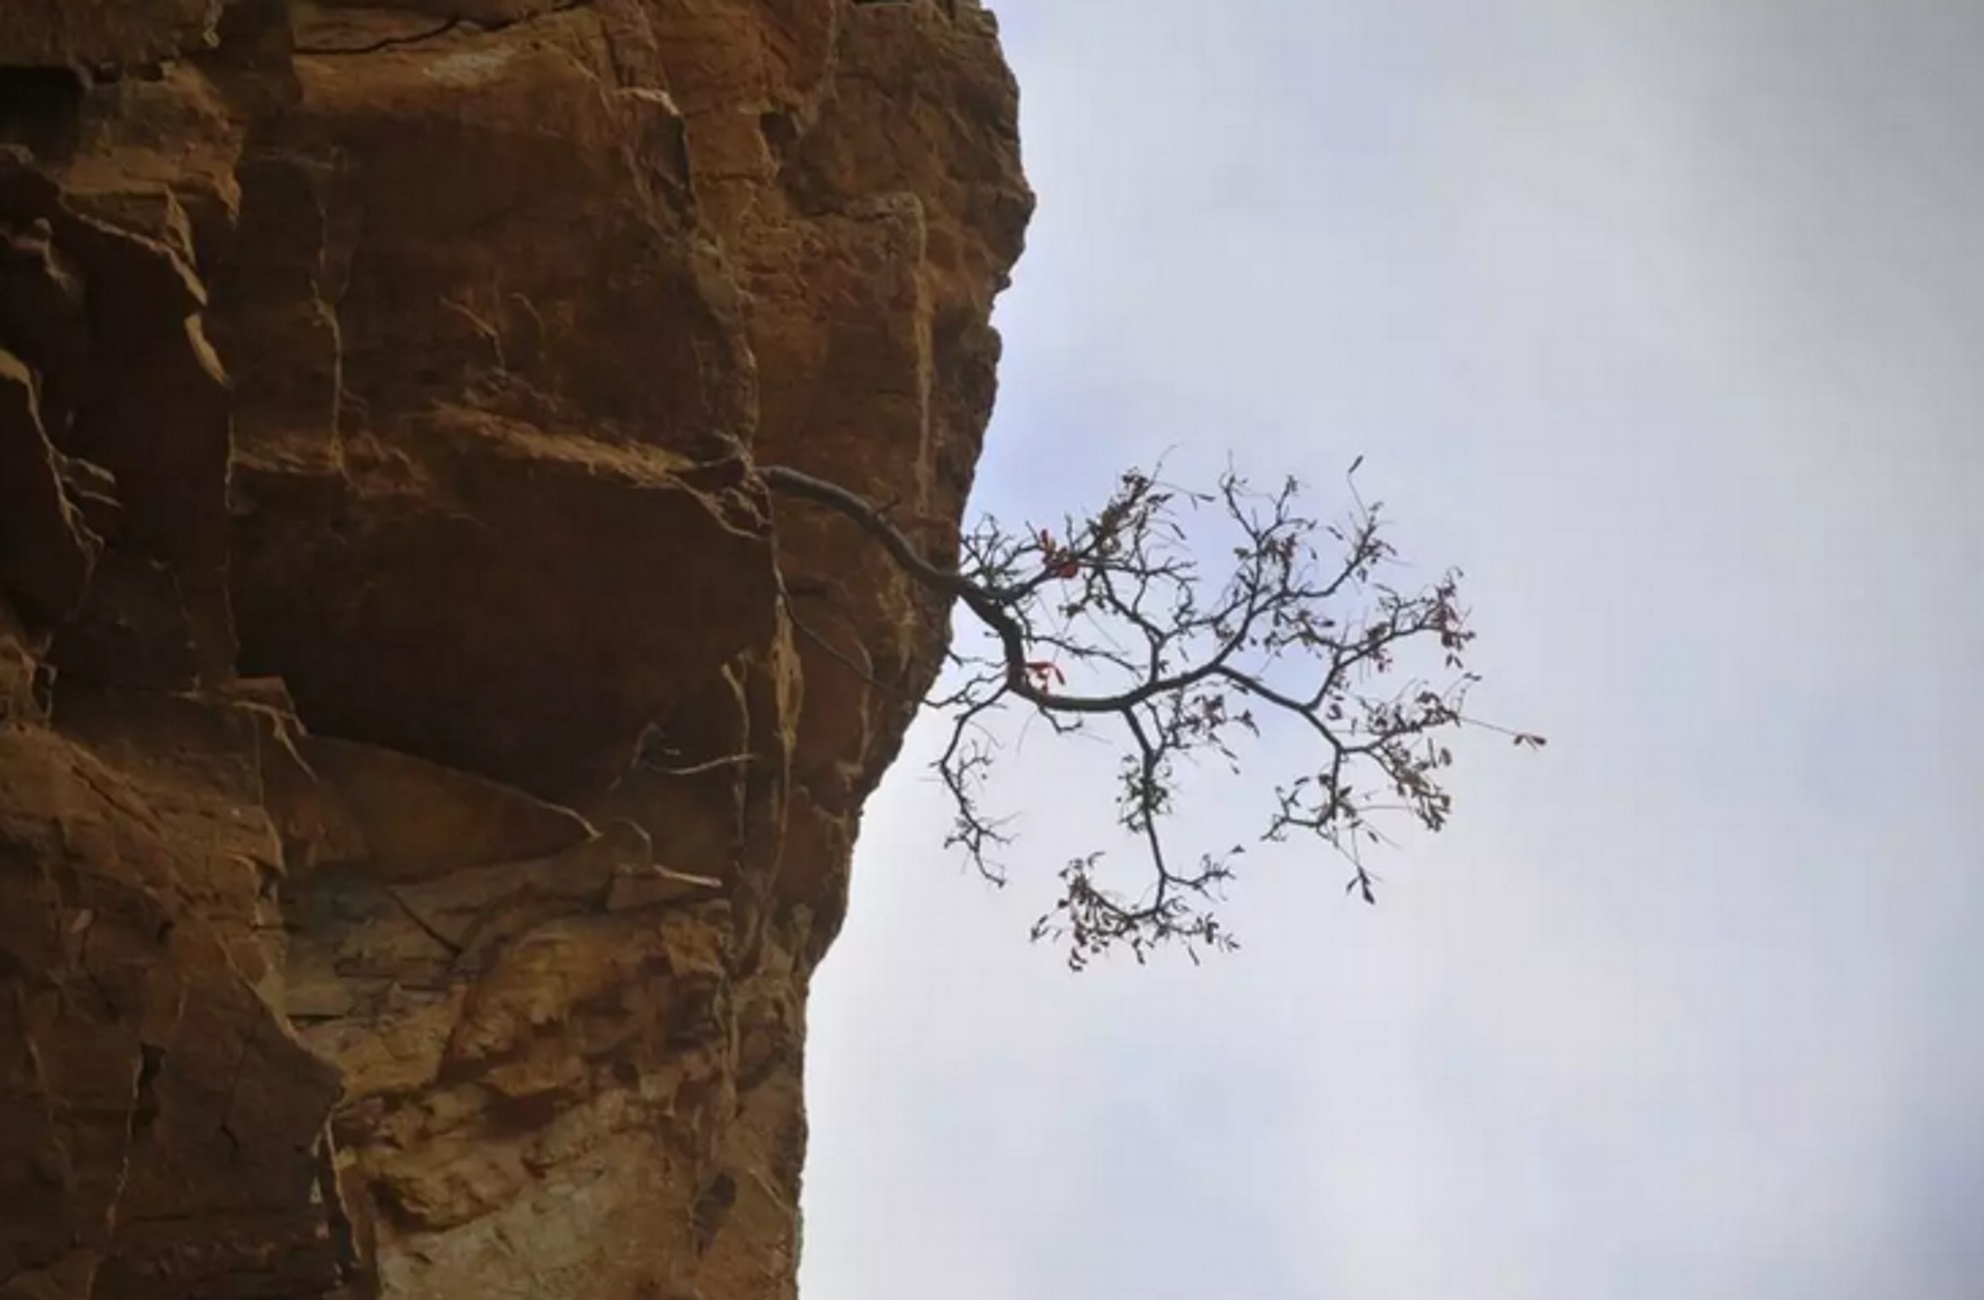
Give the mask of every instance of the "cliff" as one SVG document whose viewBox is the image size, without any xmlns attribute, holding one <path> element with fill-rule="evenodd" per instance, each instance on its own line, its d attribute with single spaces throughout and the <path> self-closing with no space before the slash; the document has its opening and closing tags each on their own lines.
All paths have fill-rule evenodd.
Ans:
<svg viewBox="0 0 1984 1300">
<path fill-rule="evenodd" d="M 952 546 L 993 396 L 998 339 L 987 323 L 1032 205 L 1017 162 L 1015 93 L 990 15 L 971 0 L 404 0 L 390 7 L 266 0 L 14 0 L 0 24 L 0 1298 L 490 1297 L 735 1300 L 793 1295 L 805 1125 L 800 1088 L 807 979 L 839 926 L 858 815 L 937 665 L 948 617 L 839 520 L 768 497 L 757 467 L 782 462 L 867 494 L 940 559 Z"/>
</svg>

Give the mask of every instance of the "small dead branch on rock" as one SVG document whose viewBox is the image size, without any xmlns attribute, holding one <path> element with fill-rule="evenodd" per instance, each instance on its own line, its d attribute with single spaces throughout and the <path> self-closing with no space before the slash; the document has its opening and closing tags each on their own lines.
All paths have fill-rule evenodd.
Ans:
<svg viewBox="0 0 1984 1300">
<path fill-rule="evenodd" d="M 1395 555 L 1381 528 L 1381 503 L 1366 504 L 1354 489 L 1348 518 L 1327 524 L 1303 512 L 1295 479 L 1262 491 L 1229 469 L 1208 492 L 1182 489 L 1136 469 L 1125 473 L 1101 509 L 1053 528 L 1010 529 L 988 517 L 963 537 L 957 569 L 932 564 L 874 503 L 834 483 L 782 466 L 760 471 L 772 491 L 836 512 L 868 535 L 913 580 L 963 606 L 987 634 L 982 649 L 952 649 L 947 680 L 925 702 L 949 719 L 948 743 L 934 765 L 955 809 L 947 845 L 959 848 L 988 880 L 1005 883 L 996 854 L 1010 838 L 982 805 L 983 785 L 1000 752 L 988 718 L 1017 703 L 1064 736 L 1107 725 L 1121 738 L 1115 820 L 1141 842 L 1151 875 L 1134 895 L 1104 884 L 1102 852 L 1074 856 L 1062 870 L 1063 896 L 1033 927 L 1034 938 L 1065 939 L 1074 968 L 1120 943 L 1141 962 L 1156 945 L 1179 941 L 1190 955 L 1237 946 L 1213 909 L 1245 846 L 1180 858 L 1165 831 L 1178 805 L 1182 767 L 1208 757 L 1241 774 L 1240 747 L 1279 723 L 1295 730 L 1313 758 L 1274 784 L 1260 839 L 1313 836 L 1349 862 L 1348 890 L 1374 904 L 1377 891 L 1362 851 L 1386 840 L 1380 823 L 1398 817 L 1438 832 L 1452 809 L 1441 775 L 1454 759 L 1444 737 L 1464 725 L 1500 732 L 1522 747 L 1541 748 L 1543 738 L 1481 722 L 1462 713 L 1465 695 L 1478 678 L 1462 662 L 1471 639 L 1453 570 L 1416 592 L 1393 588 L 1381 576 Z M 1423 651 L 1438 665 L 1436 682 L 1406 673 L 1400 659 Z M 1188 545 L 1187 518 L 1222 536 Z"/>
</svg>

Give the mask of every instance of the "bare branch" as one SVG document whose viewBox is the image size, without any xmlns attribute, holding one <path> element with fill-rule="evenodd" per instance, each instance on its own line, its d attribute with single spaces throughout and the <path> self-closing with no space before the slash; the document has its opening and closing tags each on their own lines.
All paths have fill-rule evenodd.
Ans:
<svg viewBox="0 0 1984 1300">
<path fill-rule="evenodd" d="M 1453 758 L 1441 735 L 1463 726 L 1482 726 L 1536 749 L 1543 738 L 1478 722 L 1461 711 L 1467 688 L 1477 680 L 1462 663 L 1471 639 L 1453 571 L 1417 592 L 1399 592 L 1377 576 L 1396 559 L 1381 530 L 1381 503 L 1366 504 L 1348 475 L 1354 508 L 1344 521 L 1326 525 L 1302 513 L 1294 479 L 1262 492 L 1229 469 L 1210 492 L 1189 492 L 1132 469 L 1097 511 L 1060 527 L 1011 530 L 985 518 L 961 539 L 957 569 L 934 565 L 873 503 L 831 482 L 777 465 L 760 471 L 771 490 L 839 514 L 872 538 L 915 582 L 964 606 L 992 639 L 992 651 L 950 651 L 949 685 L 925 701 L 951 715 L 949 741 L 935 764 L 956 813 L 949 838 L 990 881 L 1006 880 L 993 855 L 1009 843 L 1003 821 L 983 813 L 980 796 L 1001 749 L 987 720 L 1016 700 L 1063 735 L 1100 716 L 1119 719 L 1126 737 L 1115 820 L 1140 843 L 1149 872 L 1145 888 L 1129 894 L 1108 886 L 1101 852 L 1073 857 L 1062 871 L 1063 897 L 1034 927 L 1035 936 L 1066 940 L 1074 967 L 1120 943 L 1142 961 L 1153 946 L 1180 941 L 1188 953 L 1236 946 L 1211 910 L 1243 845 L 1179 866 L 1163 829 L 1176 809 L 1182 763 L 1210 756 L 1236 774 L 1246 767 L 1241 751 L 1277 719 L 1292 722 L 1317 752 L 1314 763 L 1275 785 L 1260 837 L 1279 842 L 1298 832 L 1320 840 L 1351 863 L 1348 888 L 1374 903 L 1375 878 L 1362 863 L 1363 845 L 1389 842 L 1378 822 L 1397 816 L 1438 832 L 1452 809 L 1440 777 Z M 1445 685 L 1399 677 L 1402 656 L 1436 660 Z M 1184 514 L 1213 518 L 1213 538 L 1188 547 Z"/>
</svg>

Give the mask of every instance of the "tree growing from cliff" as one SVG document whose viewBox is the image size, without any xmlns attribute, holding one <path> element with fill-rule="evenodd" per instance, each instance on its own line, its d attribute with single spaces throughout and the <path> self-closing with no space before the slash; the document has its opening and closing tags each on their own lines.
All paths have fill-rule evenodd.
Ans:
<svg viewBox="0 0 1984 1300">
<path fill-rule="evenodd" d="M 984 808 L 984 782 L 1003 751 L 989 721 L 1012 707 L 1029 711 L 1062 736 L 1103 730 L 1120 743 L 1114 817 L 1142 848 L 1141 887 L 1113 886 L 1103 852 L 1081 853 L 1061 868 L 1062 897 L 1034 926 L 1034 938 L 1065 940 L 1073 967 L 1120 945 L 1142 960 L 1154 946 L 1179 942 L 1190 955 L 1237 946 L 1215 908 L 1245 846 L 1182 854 L 1171 831 L 1188 768 L 1208 758 L 1242 774 L 1243 749 L 1271 729 L 1295 730 L 1306 754 L 1297 768 L 1270 779 L 1259 836 L 1268 843 L 1304 837 L 1322 844 L 1348 864 L 1347 889 L 1371 904 L 1378 897 L 1364 851 L 1387 840 L 1384 823 L 1401 820 L 1438 832 L 1452 809 L 1443 774 L 1453 761 L 1448 735 L 1467 725 L 1497 731 L 1519 746 L 1542 747 L 1543 738 L 1477 721 L 1462 711 L 1475 677 L 1463 663 L 1471 639 L 1453 570 L 1418 590 L 1401 590 L 1385 580 L 1397 557 L 1383 534 L 1380 503 L 1363 502 L 1350 466 L 1350 510 L 1335 523 L 1306 514 L 1294 478 L 1263 491 L 1229 469 L 1209 490 L 1188 490 L 1136 469 L 1124 473 L 1103 506 L 1085 517 L 1065 516 L 1059 529 L 1010 528 L 987 516 L 962 538 L 956 567 L 935 564 L 872 502 L 833 483 L 781 466 L 762 471 L 772 490 L 829 509 L 865 532 L 913 580 L 966 609 L 985 635 L 953 644 L 947 673 L 925 704 L 948 718 L 948 741 L 935 765 L 955 813 L 948 838 L 988 880 L 1004 884 L 1005 823 Z"/>
</svg>

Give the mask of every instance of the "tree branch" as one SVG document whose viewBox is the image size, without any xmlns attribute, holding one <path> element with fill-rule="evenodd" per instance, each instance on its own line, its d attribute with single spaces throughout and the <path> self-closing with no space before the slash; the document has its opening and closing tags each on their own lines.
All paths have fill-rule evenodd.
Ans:
<svg viewBox="0 0 1984 1300">
<path fill-rule="evenodd" d="M 1075 966 L 1121 942 L 1140 960 L 1158 942 L 1231 949 L 1235 942 L 1206 906 L 1242 847 L 1200 858 L 1196 871 L 1176 869 L 1162 827 L 1176 806 L 1178 760 L 1207 749 L 1241 772 L 1236 741 L 1262 735 L 1253 707 L 1293 720 L 1322 746 L 1321 764 L 1277 786 L 1260 838 L 1275 842 L 1298 830 L 1318 837 L 1352 862 L 1351 888 L 1376 901 L 1359 844 L 1383 839 L 1370 818 L 1399 812 L 1436 832 L 1452 805 L 1437 776 L 1453 759 L 1438 732 L 1478 724 L 1459 710 L 1473 677 L 1461 662 L 1473 634 L 1458 603 L 1457 571 L 1415 594 L 1401 594 L 1373 576 L 1394 558 L 1380 528 L 1381 503 L 1366 505 L 1351 484 L 1356 510 L 1343 525 L 1324 525 L 1298 512 L 1299 485 L 1291 478 L 1273 492 L 1257 492 L 1229 469 L 1212 492 L 1187 492 L 1132 469 L 1096 513 L 1052 529 L 1006 530 L 989 517 L 963 538 L 958 568 L 934 565 L 875 504 L 837 484 L 781 465 L 759 471 L 770 490 L 841 515 L 879 545 L 899 570 L 934 594 L 961 603 L 992 638 L 996 654 L 950 653 L 958 684 L 925 702 L 952 713 L 949 741 L 935 764 L 955 808 L 950 846 L 961 847 L 988 880 L 1006 879 L 990 855 L 1009 842 L 1000 821 L 983 814 L 978 800 L 999 748 L 986 719 L 1015 699 L 1065 733 L 1093 716 L 1116 715 L 1129 735 L 1116 821 L 1139 841 L 1154 879 L 1134 898 L 1105 886 L 1099 852 L 1072 858 L 1062 872 L 1065 896 L 1035 927 L 1035 937 L 1065 936 Z M 1412 678 L 1388 695 L 1363 690 L 1423 643 L 1453 680 L 1438 690 Z M 1180 508 L 1215 511 L 1231 540 L 1188 549 Z M 1231 556 L 1225 581 L 1208 583 L 1200 555 Z M 1315 544 L 1319 535 L 1342 549 L 1325 567 Z M 1541 747 L 1542 737 L 1491 726 L 1522 745 Z M 1312 687 L 1285 680 L 1306 665 Z M 1068 690 L 1069 669 L 1083 680 Z"/>
</svg>

